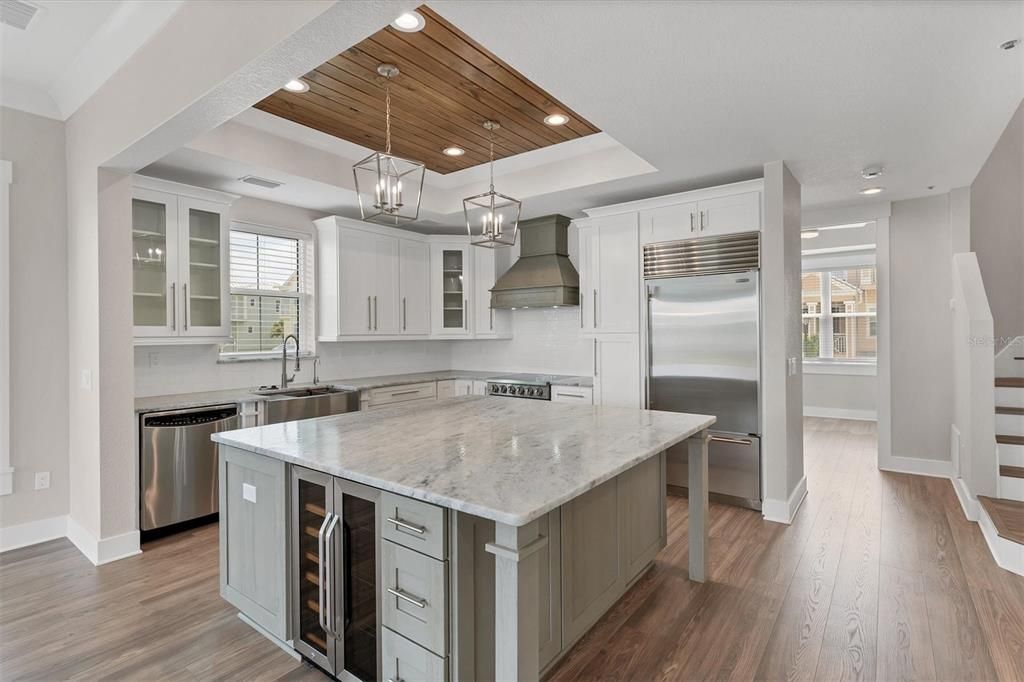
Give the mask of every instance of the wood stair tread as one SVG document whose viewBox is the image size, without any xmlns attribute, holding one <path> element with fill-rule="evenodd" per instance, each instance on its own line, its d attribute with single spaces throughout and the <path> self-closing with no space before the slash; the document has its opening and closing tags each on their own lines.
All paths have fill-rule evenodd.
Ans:
<svg viewBox="0 0 1024 682">
<path fill-rule="evenodd" d="M 995 386 L 999 387 L 1024 388 L 1024 377 L 997 377 L 995 380 Z"/>
<path fill-rule="evenodd" d="M 1024 478 L 1024 467 L 1008 465 L 1000 465 L 999 472 L 1001 476 L 1016 478 Z"/>
<path fill-rule="evenodd" d="M 997 406 L 995 409 L 996 414 L 1011 415 L 1024 415 L 1024 407 L 1015 407 Z"/>
<path fill-rule="evenodd" d="M 1024 502 L 993 498 L 979 495 L 978 500 L 992 521 L 1000 537 L 1024 545 Z"/>
<path fill-rule="evenodd" d="M 1024 436 L 996 434 L 996 440 L 997 444 L 1018 445 L 1024 445 Z"/>
</svg>

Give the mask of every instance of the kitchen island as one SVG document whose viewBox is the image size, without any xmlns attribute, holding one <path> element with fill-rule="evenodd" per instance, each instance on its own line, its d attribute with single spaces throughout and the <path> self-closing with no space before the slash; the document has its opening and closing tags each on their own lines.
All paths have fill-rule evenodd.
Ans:
<svg viewBox="0 0 1024 682">
<path fill-rule="evenodd" d="M 707 566 L 707 430 L 715 421 L 710 416 L 472 396 L 437 402 L 426 407 L 396 407 L 215 434 L 221 446 L 221 593 L 254 623 L 340 678 L 534 680 L 576 642 L 646 569 L 666 541 L 664 449 L 690 439 L 690 578 L 702 582 Z M 348 631 L 360 618 L 358 587 L 372 582 L 377 606 L 363 640 Z M 354 520 L 361 504 L 368 512 L 369 555 L 359 560 L 360 530 Z M 326 637 L 304 635 L 305 621 L 295 613 L 306 602 Z M 377 665 L 349 666 L 372 648 Z M 303 490 L 326 479 L 319 497 L 304 498 Z M 334 532 L 340 521 L 342 542 Z"/>
</svg>

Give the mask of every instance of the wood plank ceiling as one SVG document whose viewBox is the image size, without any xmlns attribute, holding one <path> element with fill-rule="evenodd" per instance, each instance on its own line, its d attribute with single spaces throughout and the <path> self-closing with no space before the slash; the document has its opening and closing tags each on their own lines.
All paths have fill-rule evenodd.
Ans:
<svg viewBox="0 0 1024 682">
<path fill-rule="evenodd" d="M 384 151 L 385 79 L 376 73 L 379 63 L 397 64 L 401 74 L 392 80 L 392 153 L 424 163 L 429 169 L 444 174 L 481 164 L 488 161 L 488 134 L 481 124 L 489 118 L 502 126 L 495 134 L 495 159 L 499 159 L 599 132 L 597 128 L 424 5 L 416 10 L 425 17 L 426 25 L 420 32 L 405 33 L 388 26 L 302 77 L 310 91 L 296 94 L 282 89 L 256 104 L 256 108 L 377 151 Z M 544 124 L 544 117 L 556 113 L 566 114 L 570 121 L 561 127 Z M 447 157 L 441 150 L 453 145 L 465 149 L 464 156 Z"/>
</svg>

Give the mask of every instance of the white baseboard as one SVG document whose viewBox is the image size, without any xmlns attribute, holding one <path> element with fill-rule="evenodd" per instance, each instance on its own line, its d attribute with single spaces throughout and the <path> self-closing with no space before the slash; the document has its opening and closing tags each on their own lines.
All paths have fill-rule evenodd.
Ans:
<svg viewBox="0 0 1024 682">
<path fill-rule="evenodd" d="M 953 478 L 953 464 L 947 460 L 932 460 L 919 458 L 895 456 L 880 458 L 879 469 L 885 471 L 945 478 Z"/>
<path fill-rule="evenodd" d="M 765 520 L 790 525 L 807 494 L 806 475 L 797 484 L 787 500 L 764 499 L 762 506 L 762 515 Z"/>
<path fill-rule="evenodd" d="M 951 480 L 958 499 L 964 512 L 966 518 L 970 521 L 977 522 L 979 518 L 980 506 L 979 502 L 971 495 L 963 479 L 954 476 Z"/>
<path fill-rule="evenodd" d="M 1024 576 L 1024 545 L 999 537 L 995 527 L 984 508 L 980 506 L 978 522 L 991 554 L 998 565 L 1002 568 L 1018 575 Z"/>
<path fill-rule="evenodd" d="M 67 538 L 95 565 L 100 565 L 141 553 L 139 531 L 133 531 L 108 538 L 98 539 L 70 516 L 67 520 Z"/>
<path fill-rule="evenodd" d="M 60 538 L 65 537 L 67 529 L 67 516 L 62 515 L 8 527 L 0 528 L 0 552 L 11 550 Z"/>
<path fill-rule="evenodd" d="M 877 421 L 878 417 L 876 411 L 872 410 L 858 410 L 809 406 L 803 406 L 803 416 L 808 417 L 830 418 L 841 419 L 867 421 Z"/>
</svg>

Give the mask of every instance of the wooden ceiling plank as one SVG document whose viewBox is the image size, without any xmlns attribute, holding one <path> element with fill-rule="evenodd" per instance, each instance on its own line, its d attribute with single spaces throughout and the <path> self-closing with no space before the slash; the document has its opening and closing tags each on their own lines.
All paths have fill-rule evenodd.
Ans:
<svg viewBox="0 0 1024 682">
<path fill-rule="evenodd" d="M 486 105 L 470 96 L 466 96 L 427 70 L 368 39 L 361 47 L 351 48 L 337 58 L 331 60 L 332 65 L 341 66 L 340 61 L 358 59 L 358 65 L 364 69 L 375 68 L 377 64 L 388 61 L 397 63 L 403 74 L 395 81 L 393 93 L 404 87 L 405 92 L 415 93 L 449 115 L 457 115 L 462 118 L 465 126 L 471 126 L 483 132 L 482 122 L 489 119 L 497 120 L 500 111 Z M 501 146 L 515 154 L 542 147 L 529 130 L 508 121 L 496 134 L 496 155 L 500 157 L 497 147 Z"/>
<path fill-rule="evenodd" d="M 383 122 L 373 122 L 357 116 L 348 115 L 344 108 L 330 100 L 311 91 L 300 95 L 286 93 L 275 95 L 273 104 L 290 113 L 289 117 L 294 116 L 303 117 L 303 120 L 316 120 L 322 125 L 334 123 L 340 127 L 358 132 L 359 136 L 357 143 L 367 147 L 372 151 L 383 151 L 385 144 Z M 397 155 L 424 163 L 421 157 L 431 156 L 431 148 L 423 145 L 421 140 L 413 135 L 409 135 L 392 128 L 392 151 Z M 442 155 L 442 159 L 435 156 L 435 165 L 446 169 L 455 170 L 463 167 L 453 159 Z"/>
<path fill-rule="evenodd" d="M 416 73 L 429 73 L 447 84 L 451 92 L 460 96 L 465 103 L 476 102 L 474 106 L 486 116 L 498 121 L 503 127 L 511 130 L 528 140 L 537 140 L 543 143 L 534 143 L 535 148 L 564 141 L 561 135 L 542 123 L 538 126 L 535 118 L 522 112 L 453 70 L 430 54 L 412 49 L 404 42 L 389 35 L 386 31 L 367 39 L 367 43 L 380 46 L 384 50 L 400 59 L 399 64 L 415 64 Z"/>
<path fill-rule="evenodd" d="M 450 144 L 447 139 L 464 139 L 458 129 L 433 114 L 423 109 L 413 112 L 403 103 L 393 98 L 392 107 L 392 129 L 400 128 L 405 131 L 424 137 L 438 140 L 439 146 L 434 150 L 434 154 L 441 155 L 444 148 Z M 333 76 L 317 71 L 306 75 L 305 79 L 311 83 L 311 89 L 346 106 L 356 106 L 365 114 L 369 114 L 377 120 L 382 129 L 384 125 L 385 111 L 382 93 L 375 93 L 380 95 L 382 102 L 369 103 L 371 96 L 357 88 L 336 80 Z M 464 156 L 460 158 L 470 162 L 470 166 L 485 162 L 488 158 L 488 149 L 482 144 L 466 141 L 459 144 L 466 152 Z M 437 130 L 444 131 L 441 135 Z"/>
<path fill-rule="evenodd" d="M 487 138 L 479 133 L 484 133 L 482 127 L 479 132 L 469 128 L 470 124 L 454 117 L 445 118 L 438 115 L 429 101 L 416 96 L 397 80 L 392 85 L 392 100 L 393 114 L 397 111 L 403 111 L 403 121 L 419 117 L 445 132 L 449 138 L 448 144 L 457 144 L 468 150 L 475 150 L 487 156 Z M 364 92 L 371 89 L 377 89 L 379 100 L 376 104 L 379 108 L 379 115 L 383 117 L 384 111 L 382 84 L 366 80 L 354 74 L 348 69 L 340 69 L 331 61 L 318 68 L 318 73 L 346 87 Z"/>
<path fill-rule="evenodd" d="M 466 92 L 498 111 L 520 114 L 519 122 L 538 136 L 553 144 L 576 137 L 570 132 L 542 125 L 543 112 L 530 104 L 519 93 L 514 92 L 446 48 L 421 33 L 403 34 L 388 30 L 371 36 L 369 42 L 379 44 L 408 60 L 418 60 L 418 64 L 448 83 L 454 84 L 457 91 Z"/>
<path fill-rule="evenodd" d="M 420 32 L 445 46 L 464 59 L 516 92 L 523 91 L 523 97 L 528 99 L 546 115 L 555 111 L 561 111 L 570 117 L 570 122 L 565 126 L 580 136 L 601 132 L 598 128 L 567 106 L 555 98 L 499 57 L 478 43 L 456 26 L 426 6 L 421 6 L 419 10 L 424 14 L 427 20 L 424 30 Z"/>
</svg>

